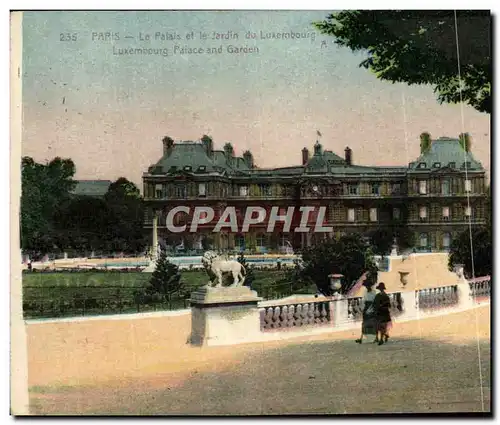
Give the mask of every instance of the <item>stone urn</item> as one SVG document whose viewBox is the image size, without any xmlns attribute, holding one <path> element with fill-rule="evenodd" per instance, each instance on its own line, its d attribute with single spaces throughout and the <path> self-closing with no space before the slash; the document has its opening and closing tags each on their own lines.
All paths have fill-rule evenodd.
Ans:
<svg viewBox="0 0 500 425">
<path fill-rule="evenodd" d="M 403 287 L 405 287 L 408 283 L 408 275 L 411 273 L 407 271 L 399 271 L 400 277 L 400 281 Z"/>
<path fill-rule="evenodd" d="M 333 291 L 334 295 L 338 294 L 342 286 L 341 284 L 341 280 L 344 276 L 341 274 L 331 274 L 328 276 L 330 279 L 330 287 Z"/>
</svg>

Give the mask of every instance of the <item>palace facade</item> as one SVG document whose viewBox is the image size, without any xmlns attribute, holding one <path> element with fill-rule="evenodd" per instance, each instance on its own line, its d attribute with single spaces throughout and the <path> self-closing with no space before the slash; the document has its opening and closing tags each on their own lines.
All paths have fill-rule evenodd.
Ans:
<svg viewBox="0 0 500 425">
<path fill-rule="evenodd" d="M 145 231 L 151 238 L 152 246 L 179 247 L 186 249 L 208 249 L 260 252 L 285 252 L 291 248 L 296 250 L 316 242 L 322 238 L 350 232 L 358 232 L 368 235 L 376 229 L 384 228 L 398 236 L 405 232 L 410 235 L 417 250 L 446 250 L 454 238 L 471 223 L 475 227 L 486 223 L 485 201 L 487 188 L 485 169 L 472 155 L 469 143 L 463 144 L 457 139 L 442 137 L 421 148 L 421 156 L 406 166 L 364 166 L 354 164 L 352 150 L 347 147 L 342 157 L 316 143 L 311 153 L 306 147 L 298 155 L 302 162 L 298 165 L 280 168 L 259 168 L 254 165 L 252 155 L 248 150 L 240 157 L 235 156 L 232 147 L 228 142 L 222 150 L 215 150 L 211 139 L 205 135 L 200 142 L 175 142 L 169 138 L 163 139 L 163 157 L 143 174 L 143 190 L 146 207 Z M 279 221 L 273 232 L 267 232 L 267 221 L 250 226 L 249 232 L 242 233 L 225 228 L 220 232 L 212 232 L 220 215 L 229 206 L 235 207 L 239 230 L 248 206 L 261 206 L 269 212 L 272 207 L 279 207 L 279 215 L 284 215 L 290 206 L 296 207 L 290 230 L 285 232 Z M 300 224 L 300 206 L 316 207 L 309 217 L 310 227 L 315 228 L 319 206 L 327 207 L 323 225 L 333 227 L 329 234 L 309 232 L 301 233 L 294 231 Z M 199 225 L 195 234 L 188 231 L 195 206 L 211 206 L 215 211 L 215 217 L 210 223 Z M 167 228 L 167 213 L 177 206 L 189 206 L 192 213 L 178 213 L 172 218 L 175 226 L 187 226 L 186 230 L 173 232 Z"/>
</svg>

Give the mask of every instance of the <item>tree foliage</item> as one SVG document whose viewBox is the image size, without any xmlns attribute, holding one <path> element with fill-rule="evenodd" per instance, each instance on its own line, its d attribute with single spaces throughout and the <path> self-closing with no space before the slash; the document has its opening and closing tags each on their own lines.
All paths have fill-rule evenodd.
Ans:
<svg viewBox="0 0 500 425">
<path fill-rule="evenodd" d="M 320 292 L 325 295 L 332 295 L 333 291 L 330 287 L 330 280 L 328 276 L 331 274 L 342 274 L 344 277 L 341 292 L 345 293 L 352 287 L 353 283 L 359 279 L 364 272 L 371 271 L 373 272 L 376 268 L 373 257 L 373 254 L 360 234 L 348 234 L 337 239 L 331 238 L 318 244 L 305 248 L 302 253 L 302 266 L 301 275 L 302 279 L 315 284 Z"/>
<path fill-rule="evenodd" d="M 45 252 L 53 248 L 55 242 L 55 222 L 54 218 L 62 206 L 66 204 L 70 197 L 70 193 L 77 183 L 73 180 L 75 165 L 71 159 L 62 159 L 57 157 L 45 164 L 36 163 L 31 157 L 23 157 L 21 164 L 21 215 L 20 219 L 21 235 L 21 247 L 28 251 Z"/>
<path fill-rule="evenodd" d="M 393 244 L 394 238 L 394 232 L 390 228 L 380 227 L 370 233 L 370 244 L 374 254 L 383 256 L 389 254 L 391 250 Z"/>
<path fill-rule="evenodd" d="M 111 184 L 104 198 L 76 195 L 72 193 L 77 183 L 73 179 L 76 167 L 71 159 L 56 158 L 45 164 L 36 163 L 31 157 L 24 157 L 21 164 L 22 174 L 21 217 L 21 248 L 32 254 L 41 254 L 72 249 L 80 251 L 93 251 L 97 250 L 133 252 L 141 251 L 145 244 L 142 232 L 144 215 L 142 199 L 138 187 L 123 177 Z"/>
<path fill-rule="evenodd" d="M 146 289 L 146 293 L 153 295 L 157 295 L 165 301 L 173 294 L 180 291 L 183 287 L 183 283 L 181 279 L 181 275 L 177 266 L 169 261 L 166 252 L 162 251 L 158 260 L 157 261 L 155 270 L 152 274 L 149 285 Z"/>
<path fill-rule="evenodd" d="M 110 249 L 115 251 L 134 252 L 140 251 L 145 245 L 143 238 L 144 205 L 138 188 L 131 182 L 125 178 L 121 177 L 111 184 L 104 198 L 108 209 L 108 227 L 106 231 L 107 237 L 111 244 Z"/>
<path fill-rule="evenodd" d="M 321 33 L 334 36 L 336 44 L 349 48 L 353 51 L 367 52 L 367 56 L 359 65 L 370 70 L 380 79 L 393 82 L 403 82 L 409 84 L 423 84 L 432 85 L 440 103 L 453 103 L 464 102 L 481 112 L 491 113 L 491 16 L 489 11 L 460 10 L 455 12 L 451 10 L 444 11 L 388 10 L 379 11 L 369 10 L 360 11 L 348 10 L 328 15 L 324 21 L 313 23 Z"/>
<path fill-rule="evenodd" d="M 456 264 L 463 264 L 465 275 L 469 278 L 473 277 L 472 264 L 472 258 L 474 263 L 474 276 L 478 277 L 492 274 L 492 236 L 491 227 L 480 227 L 472 230 L 472 251 L 471 248 L 471 237 L 469 229 L 464 230 L 453 241 L 450 247 L 449 260 L 448 265 L 451 271 Z"/>
</svg>

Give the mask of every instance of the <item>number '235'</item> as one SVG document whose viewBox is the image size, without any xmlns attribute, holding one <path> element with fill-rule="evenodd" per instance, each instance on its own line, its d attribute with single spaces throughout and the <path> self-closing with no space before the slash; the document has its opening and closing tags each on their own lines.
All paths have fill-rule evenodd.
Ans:
<svg viewBox="0 0 500 425">
<path fill-rule="evenodd" d="M 77 35 L 76 33 L 70 34 L 72 33 L 60 33 L 60 41 L 77 41 Z"/>
</svg>

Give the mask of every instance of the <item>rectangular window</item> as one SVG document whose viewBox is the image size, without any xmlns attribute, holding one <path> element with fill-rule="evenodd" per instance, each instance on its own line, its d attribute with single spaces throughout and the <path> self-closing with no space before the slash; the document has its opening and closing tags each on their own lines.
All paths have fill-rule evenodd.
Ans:
<svg viewBox="0 0 500 425">
<path fill-rule="evenodd" d="M 248 187 L 246 186 L 240 186 L 239 191 L 240 196 L 247 196 L 248 194 Z"/>
<path fill-rule="evenodd" d="M 471 192 L 471 180 L 467 179 L 465 181 L 465 192 Z"/>
<path fill-rule="evenodd" d="M 186 190 L 185 186 L 181 185 L 177 186 L 176 187 L 176 197 L 179 198 L 185 198 L 186 196 Z"/>
<path fill-rule="evenodd" d="M 420 247 L 427 247 L 428 245 L 428 240 L 427 233 L 421 233 L 420 236 Z"/>
<path fill-rule="evenodd" d="M 349 208 L 348 211 L 348 221 L 350 222 L 354 222 L 355 220 L 355 209 L 353 208 Z"/>
<path fill-rule="evenodd" d="M 426 219 L 427 217 L 427 207 L 423 206 L 419 208 L 419 215 L 420 219 Z"/>
<path fill-rule="evenodd" d="M 466 217 L 470 217 L 472 214 L 471 215 L 472 210 L 471 212 L 471 208 L 470 206 L 466 206 L 465 209 L 465 215 Z"/>
<path fill-rule="evenodd" d="M 426 180 L 422 180 L 420 181 L 419 182 L 419 193 L 422 194 L 427 194 L 427 182 Z"/>
<path fill-rule="evenodd" d="M 446 180 L 441 182 L 441 191 L 442 195 L 449 195 L 450 193 L 450 184 L 448 180 Z"/>
<path fill-rule="evenodd" d="M 206 196 L 206 184 L 204 183 L 199 183 L 198 188 L 199 196 Z"/>
<path fill-rule="evenodd" d="M 379 195 L 380 193 L 380 187 L 379 183 L 373 183 L 371 186 L 371 191 L 372 195 Z"/>
<path fill-rule="evenodd" d="M 266 184 L 261 184 L 260 186 L 259 184 L 260 194 L 262 196 L 271 196 L 271 190 L 270 185 Z"/>
<path fill-rule="evenodd" d="M 450 208 L 448 206 L 444 206 L 446 207 L 443 207 L 442 211 L 442 215 L 445 220 L 449 219 L 450 213 Z"/>
<path fill-rule="evenodd" d="M 155 187 L 155 198 L 163 198 L 163 188 L 162 184 L 156 184 Z"/>
<path fill-rule="evenodd" d="M 400 209 L 398 208 L 393 208 L 393 219 L 398 220 L 400 219 Z"/>
<path fill-rule="evenodd" d="M 400 183 L 395 183 L 393 184 L 392 185 L 392 191 L 391 189 L 392 194 L 400 194 L 401 190 L 401 188 Z"/>
<path fill-rule="evenodd" d="M 377 221 L 377 208 L 370 208 L 370 221 L 374 222 Z"/>
<path fill-rule="evenodd" d="M 351 195 L 357 195 L 358 193 L 358 185 L 356 184 L 350 184 L 348 187 L 348 194 Z"/>
</svg>

